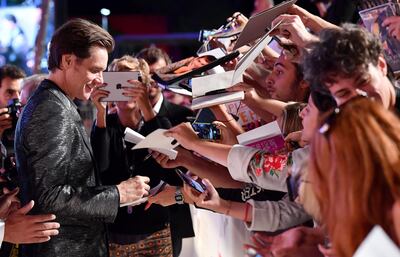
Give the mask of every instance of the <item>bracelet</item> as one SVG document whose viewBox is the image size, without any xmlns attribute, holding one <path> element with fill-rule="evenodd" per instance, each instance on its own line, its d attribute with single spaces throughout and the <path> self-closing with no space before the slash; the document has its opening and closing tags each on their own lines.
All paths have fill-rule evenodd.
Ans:
<svg viewBox="0 0 400 257">
<path fill-rule="evenodd" d="M 228 207 L 225 213 L 225 215 L 229 216 L 230 210 L 231 210 L 232 202 L 233 201 L 228 201 Z"/>
<path fill-rule="evenodd" d="M 244 222 L 247 222 L 248 215 L 249 205 L 248 203 L 245 203 L 246 206 L 245 211 Z"/>
</svg>

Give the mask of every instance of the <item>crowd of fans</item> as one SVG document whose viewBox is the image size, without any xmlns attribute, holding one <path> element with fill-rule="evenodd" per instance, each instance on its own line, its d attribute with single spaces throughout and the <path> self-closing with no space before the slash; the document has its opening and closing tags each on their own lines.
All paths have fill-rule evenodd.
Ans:
<svg viewBox="0 0 400 257">
<path fill-rule="evenodd" d="M 396 73 L 385 58 L 382 41 L 360 25 L 335 20 L 331 8 L 341 5 L 343 1 L 316 1 L 317 15 L 293 4 L 285 13 L 275 18 L 271 25 L 279 24 L 276 30 L 272 31 L 273 43 L 266 45 L 260 55 L 243 75 L 243 81 L 228 88 L 231 92 L 244 91 L 244 98 L 238 106 L 247 106 L 262 125 L 277 121 L 285 140 L 285 149 L 276 152 L 240 145 L 237 137 L 248 129 L 225 104 L 208 107 L 222 138 L 215 140 L 202 140 L 190 124 L 200 114 L 190 109 L 187 98 L 170 91 L 162 91 L 151 75 L 172 62 L 166 52 L 154 46 L 144 49 L 135 55 L 127 55 L 108 61 L 108 55 L 114 47 L 114 41 L 110 34 L 91 22 L 81 19 L 69 20 L 54 33 L 49 48 L 49 74 L 38 74 L 28 77 L 17 66 L 5 65 L 0 68 L 0 133 L 2 137 L 2 194 L 0 198 L 0 241 L 22 245 L 16 248 L 21 256 L 180 256 L 183 238 L 201 239 L 196 236 L 189 207 L 211 211 L 243 221 L 247 229 L 253 232 L 251 242 L 238 241 L 246 250 L 247 256 L 299 256 L 352 257 L 374 226 L 380 226 L 396 246 L 400 246 L 400 122 L 400 88 L 397 84 Z M 124 140 L 126 127 L 146 136 L 159 129 L 166 129 L 164 135 L 179 143 L 175 160 L 156 150 L 132 150 L 134 144 Z M 101 101 L 110 94 L 103 80 L 104 70 L 111 72 L 139 71 L 141 79 L 126 81 L 132 86 L 123 88 L 123 95 L 129 97 L 129 101 L 112 103 Z M 392 37 L 400 41 L 400 17 L 392 16 L 382 22 Z M 73 100 L 83 100 L 94 114 L 84 123 L 76 106 L 83 106 Z M 243 28 L 249 19 L 237 12 L 228 20 Z M 179 174 L 183 172 L 192 179 L 192 185 Z M 149 192 L 156 187 L 162 188 L 156 195 Z M 239 49 L 242 54 L 250 48 L 245 46 Z M 195 190 L 193 183 L 202 186 L 202 190 Z M 225 71 L 232 69 L 232 65 L 225 64 Z"/>
</svg>

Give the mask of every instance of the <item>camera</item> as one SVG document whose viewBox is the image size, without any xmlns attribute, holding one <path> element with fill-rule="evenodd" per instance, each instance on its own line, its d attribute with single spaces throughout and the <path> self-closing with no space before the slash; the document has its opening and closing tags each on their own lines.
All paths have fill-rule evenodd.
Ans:
<svg viewBox="0 0 400 257">
<path fill-rule="evenodd" d="M 8 129 L 4 131 L 4 138 L 9 141 L 13 141 L 14 139 L 14 133 L 18 119 L 19 116 L 22 110 L 22 106 L 19 99 L 17 98 L 16 98 L 8 101 L 7 110 L 8 108 L 7 113 L 11 116 L 12 120 L 12 128 Z"/>
<path fill-rule="evenodd" d="M 0 142 L 1 155 L 0 158 L 1 171 L 0 176 L 4 181 L 0 183 L 0 189 L 4 187 L 5 187 L 10 190 L 12 190 L 18 186 L 18 176 L 16 168 L 15 157 L 12 155 L 7 156 L 7 151 L 5 146 Z M 1 190 L 0 194 L 3 191 Z"/>
</svg>

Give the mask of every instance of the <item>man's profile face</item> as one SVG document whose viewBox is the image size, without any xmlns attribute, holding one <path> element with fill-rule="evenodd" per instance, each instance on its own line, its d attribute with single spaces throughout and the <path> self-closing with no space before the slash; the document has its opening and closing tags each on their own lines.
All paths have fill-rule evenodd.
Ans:
<svg viewBox="0 0 400 257">
<path fill-rule="evenodd" d="M 94 46 L 90 48 L 90 57 L 84 59 L 80 59 L 74 55 L 71 55 L 71 58 L 64 62 L 68 63 L 65 70 L 65 77 L 68 86 L 67 90 L 70 97 L 75 98 L 82 100 L 88 100 L 94 87 L 99 86 L 103 84 L 103 72 L 107 66 L 108 57 L 108 53 L 106 49 L 101 47 Z"/>
<path fill-rule="evenodd" d="M 350 77 L 338 76 L 332 77 L 329 82 L 325 82 L 325 85 L 329 90 L 339 106 L 345 103 L 354 97 L 358 95 L 360 90 L 365 92 L 370 97 L 383 104 L 385 108 L 389 108 L 390 104 L 390 96 L 389 91 L 392 86 L 390 82 L 387 78 L 385 74 L 379 67 L 369 64 L 368 69 L 361 75 L 355 75 Z"/>
<path fill-rule="evenodd" d="M 8 105 L 8 101 L 12 99 L 19 98 L 21 89 L 22 81 L 24 79 L 13 79 L 9 77 L 6 77 L 2 79 L 0 89 L 0 107 L 3 108 L 7 106 Z"/>
<path fill-rule="evenodd" d="M 266 81 L 266 91 L 270 94 L 271 98 L 287 102 L 288 101 L 292 101 L 296 99 L 297 92 L 300 87 L 296 77 L 296 67 L 287 59 L 282 54 L 277 60 L 272 71 L 270 75 L 267 76 Z"/>
</svg>

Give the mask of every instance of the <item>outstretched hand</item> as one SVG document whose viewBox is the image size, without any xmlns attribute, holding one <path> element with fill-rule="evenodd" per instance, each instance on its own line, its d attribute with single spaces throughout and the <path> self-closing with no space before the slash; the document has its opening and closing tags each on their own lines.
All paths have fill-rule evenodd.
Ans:
<svg viewBox="0 0 400 257">
<path fill-rule="evenodd" d="M 185 122 L 187 123 L 182 123 L 172 128 L 165 132 L 165 135 L 168 136 L 175 138 L 180 144 L 180 145 L 189 150 L 195 150 L 193 149 L 197 142 L 201 141 L 200 140 L 196 133 L 189 122 Z"/>
<path fill-rule="evenodd" d="M 12 243 L 19 243 L 23 244 L 34 243 L 40 243 L 45 242 L 50 240 L 52 236 L 58 235 L 58 229 L 61 225 L 59 223 L 55 222 L 56 216 L 52 214 L 28 215 L 26 214 L 34 207 L 34 203 L 35 202 L 31 201 L 21 208 L 9 214 L 8 218 L 5 222 L 5 228 L 4 241 Z"/>
</svg>

